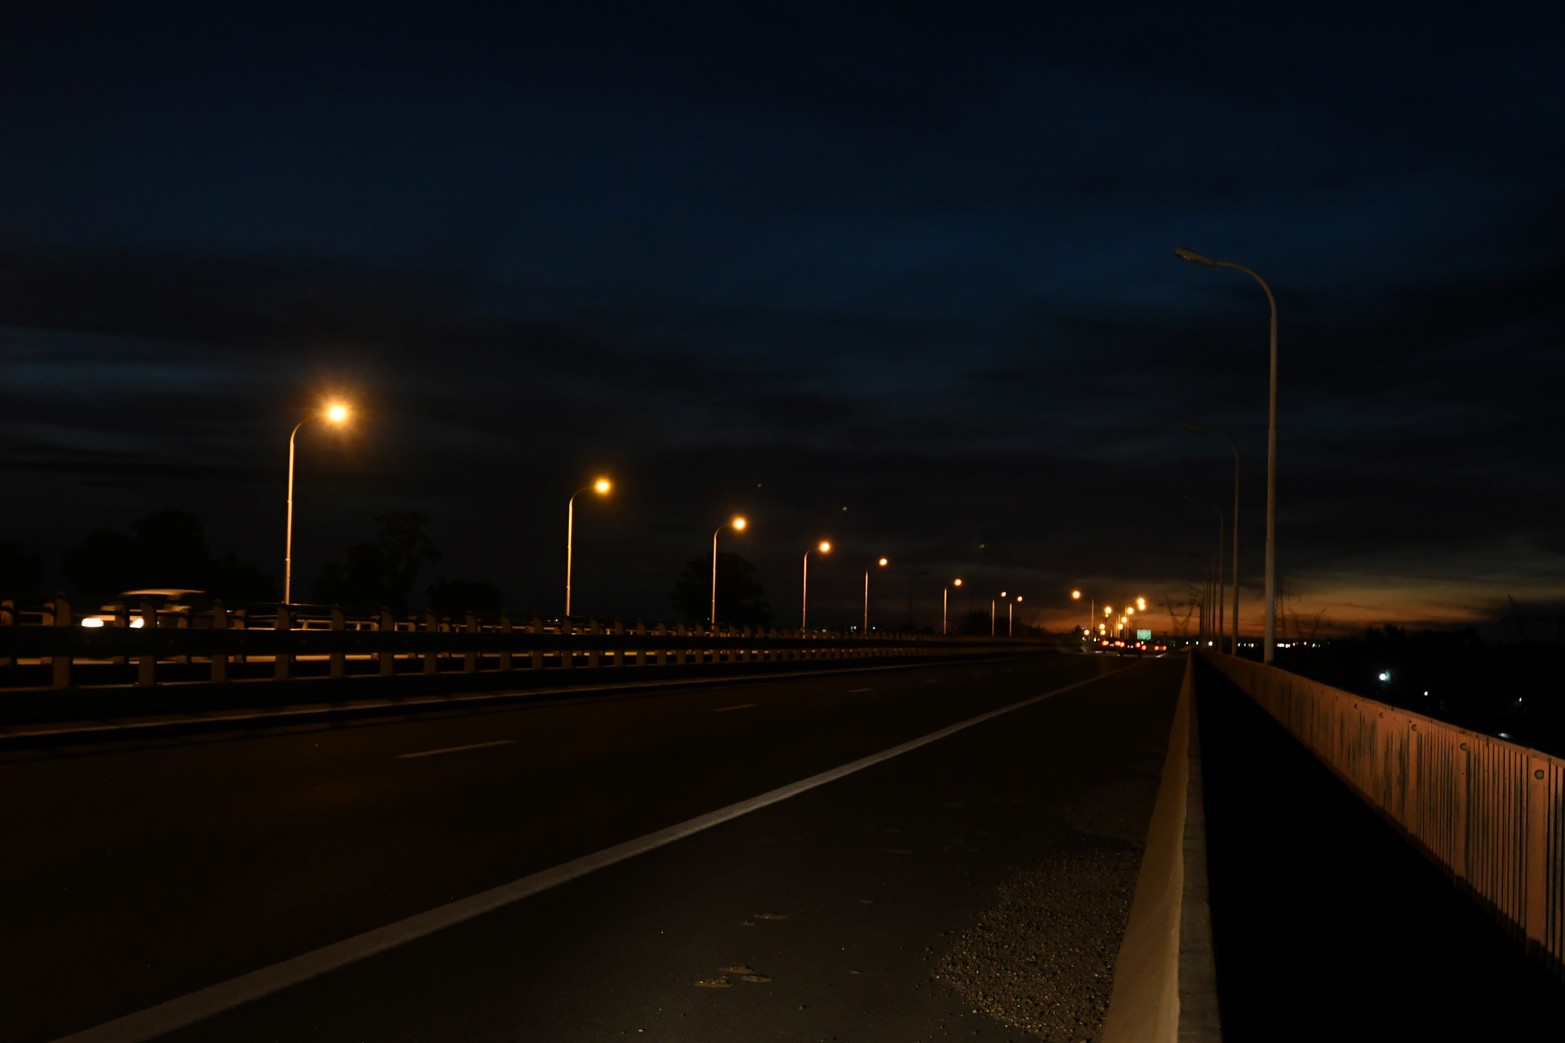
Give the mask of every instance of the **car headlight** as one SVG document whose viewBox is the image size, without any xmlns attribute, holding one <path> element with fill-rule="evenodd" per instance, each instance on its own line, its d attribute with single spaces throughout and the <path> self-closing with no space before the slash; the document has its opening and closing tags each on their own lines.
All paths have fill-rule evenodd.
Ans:
<svg viewBox="0 0 1565 1043">
<path fill-rule="evenodd" d="M 104 622 L 102 618 L 98 617 L 86 617 L 81 620 L 81 626 L 88 628 L 100 628 L 104 626 Z"/>
<path fill-rule="evenodd" d="M 129 621 L 129 626 L 132 628 L 142 628 L 145 622 L 143 617 L 138 616 Z"/>
</svg>

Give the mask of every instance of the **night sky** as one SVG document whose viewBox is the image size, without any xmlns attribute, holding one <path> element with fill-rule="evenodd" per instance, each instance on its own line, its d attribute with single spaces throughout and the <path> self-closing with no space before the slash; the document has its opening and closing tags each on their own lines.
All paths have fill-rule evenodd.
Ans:
<svg viewBox="0 0 1565 1043">
<path fill-rule="evenodd" d="M 578 614 L 666 619 L 676 575 L 735 510 L 753 525 L 719 544 L 756 564 L 780 624 L 798 621 L 803 552 L 825 537 L 837 550 L 809 558 L 811 623 L 857 623 L 866 566 L 883 553 L 892 564 L 872 577 L 872 622 L 938 624 L 943 584 L 964 577 L 963 611 L 1005 590 L 1025 595 L 1022 619 L 1060 629 L 1087 618 L 1072 587 L 1103 603 L 1182 601 L 1203 581 L 1234 492 L 1231 449 L 1184 422 L 1230 435 L 1241 452 L 1242 630 L 1261 632 L 1269 311 L 1260 285 L 1242 273 L 1181 262 L 1176 245 L 1251 267 L 1272 286 L 1279 310 L 1277 565 L 1285 615 L 1343 632 L 1374 624 L 1480 626 L 1503 638 L 1509 598 L 1544 611 L 1565 601 L 1565 487 L 1560 466 L 1565 349 L 1565 34 L 1552 4 L 1369 5 L 981 4 L 55 4 L 0 14 L 0 458 L 6 495 L 1 535 L 41 554 L 54 590 L 61 553 L 89 533 L 174 507 L 199 516 L 215 553 L 231 550 L 282 579 L 288 433 L 332 393 L 356 405 L 351 433 L 312 421 L 299 432 L 294 551 L 295 596 L 388 511 L 421 511 L 443 556 L 420 577 L 493 581 L 515 613 L 557 614 L 563 606 L 567 499 L 602 471 L 618 482 L 611 499 L 577 498 L 573 608 Z"/>
</svg>

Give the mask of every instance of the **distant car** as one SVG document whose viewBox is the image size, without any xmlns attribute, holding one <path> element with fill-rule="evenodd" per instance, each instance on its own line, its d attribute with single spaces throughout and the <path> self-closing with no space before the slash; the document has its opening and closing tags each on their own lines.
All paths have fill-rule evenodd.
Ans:
<svg viewBox="0 0 1565 1043">
<path fill-rule="evenodd" d="M 150 607 L 159 626 L 167 626 L 190 625 L 189 620 L 207 617 L 213 606 L 213 600 L 206 591 L 178 588 L 151 588 L 121 592 L 113 602 L 104 605 L 96 612 L 83 616 L 80 623 L 85 628 L 98 628 L 124 625 L 133 628 L 142 628 L 147 624 L 142 612 L 143 603 Z"/>
</svg>

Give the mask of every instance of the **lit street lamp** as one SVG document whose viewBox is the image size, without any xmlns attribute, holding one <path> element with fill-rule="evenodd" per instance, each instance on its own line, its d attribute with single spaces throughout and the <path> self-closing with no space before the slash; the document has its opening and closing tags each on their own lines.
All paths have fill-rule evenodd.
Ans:
<svg viewBox="0 0 1565 1043">
<path fill-rule="evenodd" d="M 943 588 L 942 605 L 942 634 L 946 636 L 949 632 L 948 627 L 948 601 L 949 592 L 952 586 L 960 587 L 963 581 L 959 578 L 955 578 L 952 582 Z"/>
<path fill-rule="evenodd" d="M 806 630 L 807 594 L 808 560 L 811 550 L 817 550 L 823 554 L 831 552 L 832 546 L 830 542 L 823 540 L 815 547 L 806 550 L 803 557 L 803 574 L 801 596 L 801 632 Z"/>
<path fill-rule="evenodd" d="M 713 551 L 712 555 L 711 606 L 709 614 L 709 624 L 715 627 L 715 603 L 717 584 L 717 537 L 723 528 L 731 528 L 738 532 L 743 531 L 747 525 L 747 520 L 742 516 L 736 516 L 728 522 L 720 526 L 714 531 L 712 541 Z"/>
<path fill-rule="evenodd" d="M 1008 603 L 1008 637 L 1014 637 L 1014 606 L 1023 600 L 1023 595 L 1016 595 L 1013 602 Z"/>
<path fill-rule="evenodd" d="M 1186 422 L 1183 428 L 1196 433 L 1206 433 L 1221 438 L 1229 444 L 1234 456 L 1234 499 L 1230 527 L 1232 534 L 1232 641 L 1231 650 L 1233 654 L 1238 655 L 1239 613 L 1239 550 L 1240 468 L 1240 454 L 1234 440 L 1225 434 Z"/>
<path fill-rule="evenodd" d="M 1274 662 L 1276 596 L 1275 569 L 1275 476 L 1277 420 L 1276 413 L 1277 379 L 1277 307 L 1272 290 L 1263 278 L 1248 267 L 1232 262 L 1217 260 L 1177 246 L 1173 252 L 1181 259 L 1206 266 L 1235 269 L 1252 277 L 1264 290 L 1270 309 L 1270 362 L 1267 458 L 1267 490 L 1265 554 L 1265 627 L 1263 663 Z"/>
<path fill-rule="evenodd" d="M 285 556 L 283 604 L 291 604 L 291 556 L 292 544 L 295 456 L 295 437 L 302 426 L 316 416 L 308 416 L 297 423 L 290 434 L 287 488 L 287 506 L 285 540 Z M 338 427 L 346 422 L 349 414 L 348 406 L 339 402 L 332 402 L 317 416 Z"/>
<path fill-rule="evenodd" d="M 869 585 L 870 567 L 866 567 L 864 578 L 863 634 L 867 637 L 868 631 Z M 879 557 L 876 563 L 879 567 L 885 567 L 889 564 L 887 557 Z"/>
<path fill-rule="evenodd" d="M 1091 628 L 1095 622 L 1095 598 L 1089 597 L 1089 607 L 1088 624 L 1084 632 L 1090 637 Z M 1084 594 L 1078 589 L 1072 589 L 1071 596 L 1073 600 L 1080 600 Z"/>
<path fill-rule="evenodd" d="M 573 546 L 573 531 L 574 499 L 582 492 L 590 490 L 601 496 L 608 495 L 613 485 L 607 477 L 600 477 L 589 487 L 584 487 L 573 493 L 568 502 L 567 539 L 567 552 L 564 618 L 568 620 L 571 616 L 571 589 Z"/>
</svg>

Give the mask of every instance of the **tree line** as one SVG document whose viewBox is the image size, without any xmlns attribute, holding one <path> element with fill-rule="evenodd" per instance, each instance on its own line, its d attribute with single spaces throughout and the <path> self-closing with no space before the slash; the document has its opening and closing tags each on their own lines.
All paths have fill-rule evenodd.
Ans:
<svg viewBox="0 0 1565 1043">
<path fill-rule="evenodd" d="M 59 570 L 72 597 L 108 599 L 124 591 L 161 588 L 200 590 L 231 605 L 276 603 L 281 597 L 280 577 L 238 557 L 232 550 L 214 554 L 200 519 L 186 510 L 166 509 L 133 521 L 126 530 L 96 528 L 63 553 Z M 422 605 L 414 605 L 419 577 L 442 556 L 428 532 L 429 518 L 419 512 L 397 511 L 376 516 L 371 537 L 346 547 L 341 556 L 325 564 L 308 588 L 311 603 L 369 610 L 384 608 L 403 616 L 420 606 L 442 616 L 469 612 L 495 614 L 505 610 L 503 591 L 490 580 L 441 577 L 424 588 Z M 719 620 L 726 625 L 770 626 L 775 618 L 754 565 L 735 554 L 720 553 L 716 561 Z M 0 596 L 20 603 L 47 599 L 42 560 L 18 540 L 0 541 Z M 673 617 L 690 625 L 707 621 L 711 612 L 713 561 L 703 556 L 686 562 L 669 596 Z"/>
</svg>

